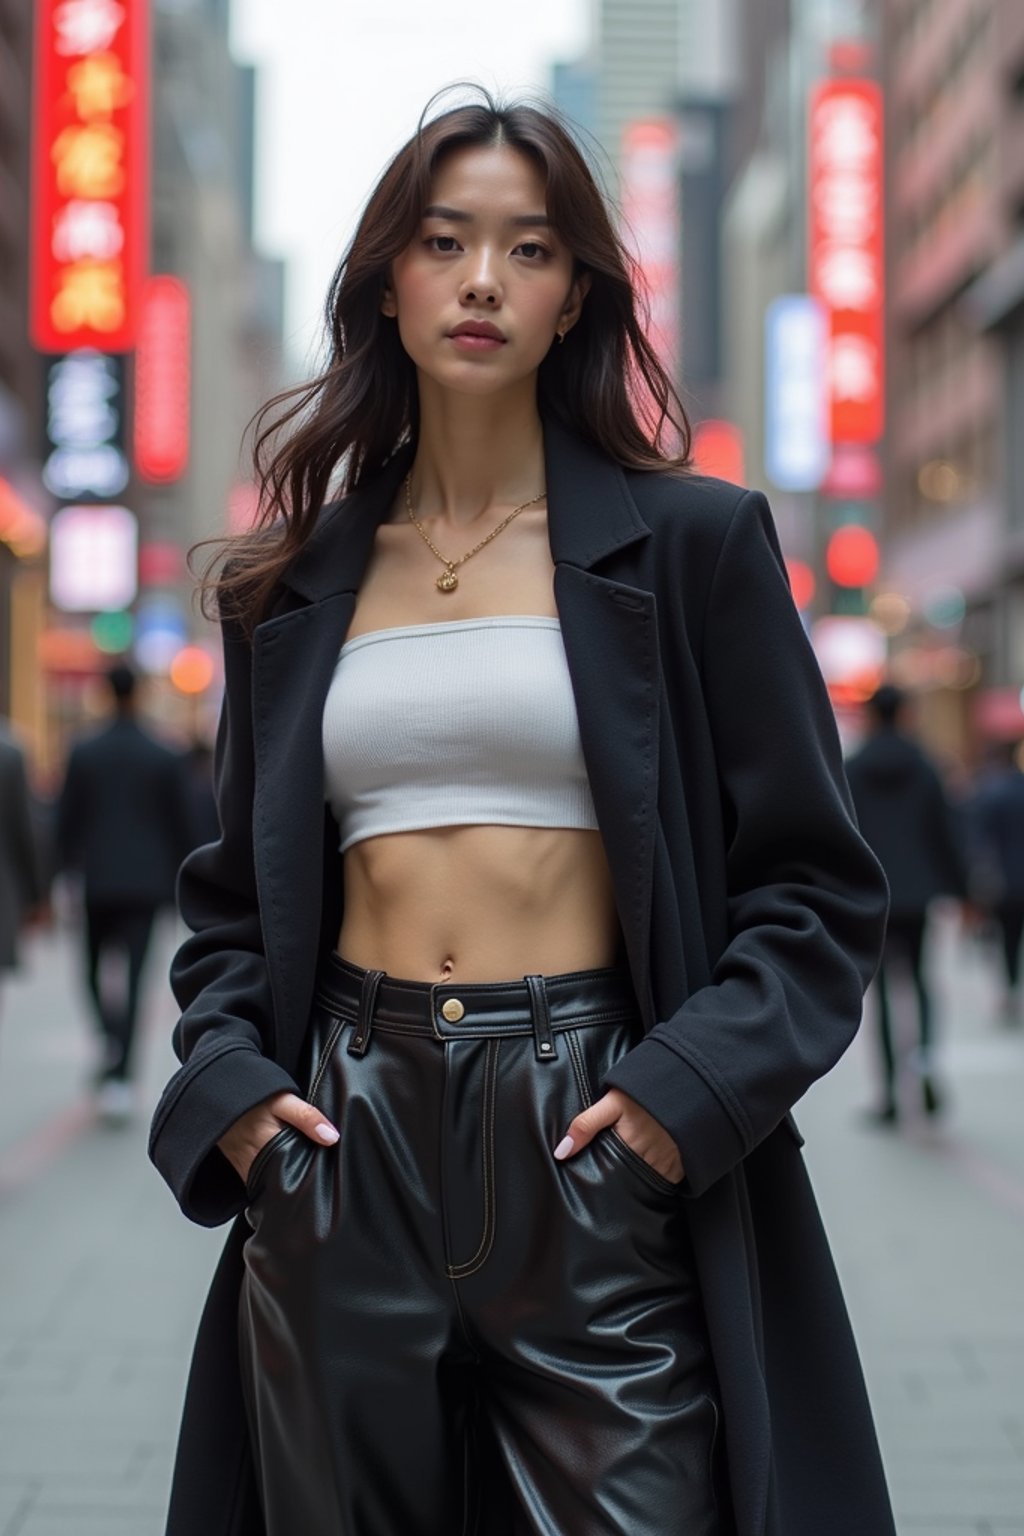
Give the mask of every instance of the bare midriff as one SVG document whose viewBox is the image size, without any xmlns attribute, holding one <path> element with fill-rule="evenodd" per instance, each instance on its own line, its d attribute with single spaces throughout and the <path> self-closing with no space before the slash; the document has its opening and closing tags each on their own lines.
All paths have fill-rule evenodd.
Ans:
<svg viewBox="0 0 1024 1536">
<path fill-rule="evenodd" d="M 409 979 L 468 982 L 518 979 L 529 973 L 553 974 L 614 964 L 619 932 L 605 854 L 597 831 L 472 824 L 371 837 L 350 847 L 344 858 L 344 915 L 337 952 L 355 964 Z"/>
<path fill-rule="evenodd" d="M 344 856 L 344 915 L 337 943 L 338 954 L 358 966 L 383 970 L 393 977 L 429 981 L 489 982 L 609 966 L 623 961 L 621 932 L 604 845 L 599 830 L 485 824 L 446 826 L 374 836 L 351 845 Z M 556 618 L 545 508 L 528 511 L 460 571 L 460 586 L 454 594 L 439 593 L 434 584 L 441 567 L 398 506 L 378 531 L 346 638 L 391 627 L 506 614 L 540 614 Z M 471 547 L 487 530 L 469 529 L 463 547 Z"/>
</svg>

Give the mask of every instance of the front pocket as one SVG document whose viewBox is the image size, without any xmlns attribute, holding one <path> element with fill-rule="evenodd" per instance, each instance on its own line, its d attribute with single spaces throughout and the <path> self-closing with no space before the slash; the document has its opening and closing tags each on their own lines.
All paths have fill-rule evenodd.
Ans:
<svg viewBox="0 0 1024 1536">
<path fill-rule="evenodd" d="M 317 1102 L 316 1096 L 322 1084 L 325 1073 L 334 1054 L 343 1031 L 350 1021 L 338 1015 L 328 1014 L 325 1019 L 326 1034 L 321 1045 L 316 1037 L 319 1032 L 311 1025 L 312 1036 L 310 1042 L 315 1063 L 309 1079 L 309 1085 L 306 1096 L 308 1102 L 313 1103 L 326 1114 L 326 1108 Z"/>
<path fill-rule="evenodd" d="M 563 1035 L 569 1054 L 577 1086 L 581 1108 L 586 1111 L 593 1103 L 593 1094 L 583 1047 L 576 1029 L 567 1029 Z"/>
<path fill-rule="evenodd" d="M 681 1186 L 672 1182 L 663 1176 L 625 1141 L 613 1127 L 608 1126 L 597 1134 L 606 1137 L 609 1147 L 629 1170 L 641 1178 L 658 1193 L 675 1198 L 678 1194 Z"/>
<path fill-rule="evenodd" d="M 283 1127 L 277 1132 L 259 1149 L 250 1165 L 245 1184 L 247 1197 L 251 1200 L 257 1195 L 262 1176 L 271 1155 L 296 1128 L 289 1125 Z"/>
</svg>

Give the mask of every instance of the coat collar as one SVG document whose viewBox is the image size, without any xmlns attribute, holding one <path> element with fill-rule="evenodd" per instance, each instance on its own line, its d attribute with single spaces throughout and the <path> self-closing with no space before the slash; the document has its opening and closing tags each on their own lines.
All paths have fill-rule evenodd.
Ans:
<svg viewBox="0 0 1024 1536">
<path fill-rule="evenodd" d="M 651 533 L 634 503 L 622 467 L 553 418 L 544 419 L 544 450 L 548 499 L 548 533 L 553 562 L 588 570 L 608 555 Z M 387 515 L 415 452 L 409 443 L 398 450 L 379 475 L 351 495 L 327 506 L 309 542 L 282 575 L 282 582 L 308 601 L 318 602 L 347 591 L 356 591 L 368 562 L 377 526 Z"/>
</svg>

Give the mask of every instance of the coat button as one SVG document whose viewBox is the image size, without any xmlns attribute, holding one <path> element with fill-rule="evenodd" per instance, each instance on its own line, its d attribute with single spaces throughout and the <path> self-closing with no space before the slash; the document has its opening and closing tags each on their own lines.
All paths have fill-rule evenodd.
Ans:
<svg viewBox="0 0 1024 1536">
<path fill-rule="evenodd" d="M 465 1013 L 465 1008 L 461 1001 L 457 998 L 449 998 L 442 1006 L 441 1011 L 445 1019 L 449 1022 L 457 1022 L 462 1019 Z"/>
</svg>

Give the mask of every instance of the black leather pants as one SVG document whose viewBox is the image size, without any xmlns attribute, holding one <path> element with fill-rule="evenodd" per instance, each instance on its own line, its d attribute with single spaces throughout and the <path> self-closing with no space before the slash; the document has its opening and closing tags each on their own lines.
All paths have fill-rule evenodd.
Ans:
<svg viewBox="0 0 1024 1536">
<path fill-rule="evenodd" d="M 261 1149 L 251 1169 L 240 1334 L 243 1381 L 269 1536 L 458 1536 L 475 1531 L 489 1492 L 475 1476 L 475 1429 L 483 1416 L 515 1492 L 514 1531 L 556 1536 L 725 1536 L 714 1493 L 723 1480 L 717 1394 L 682 1202 L 676 1190 L 609 1129 L 564 1163 L 551 1154 L 575 1114 L 600 1095 L 603 1072 L 636 1040 L 640 1025 L 627 971 L 602 969 L 492 984 L 435 984 L 393 979 L 330 955 L 321 969 L 308 1039 L 308 1093 L 342 1132 L 336 1147 L 320 1147 L 289 1127 Z"/>
</svg>

